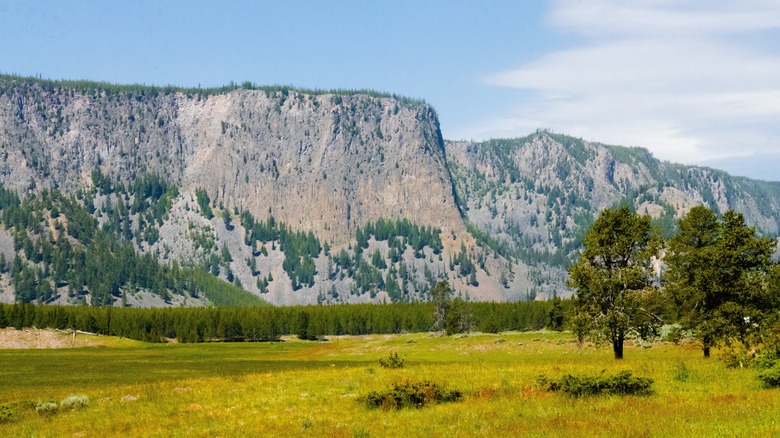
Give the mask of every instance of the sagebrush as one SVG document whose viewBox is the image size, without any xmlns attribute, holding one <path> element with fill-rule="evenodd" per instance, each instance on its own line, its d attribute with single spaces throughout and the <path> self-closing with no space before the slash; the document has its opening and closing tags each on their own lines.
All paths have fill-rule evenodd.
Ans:
<svg viewBox="0 0 780 438">
<path fill-rule="evenodd" d="M 631 371 L 626 370 L 613 375 L 603 374 L 596 376 L 579 376 L 568 374 L 557 380 L 551 380 L 544 376 L 538 377 L 538 383 L 544 390 L 555 392 L 561 392 L 570 396 L 575 397 L 606 395 L 651 395 L 653 379 L 644 377 L 633 377 Z"/>
<path fill-rule="evenodd" d="M 374 408 L 381 408 L 385 410 L 396 410 L 409 407 L 420 408 L 433 403 L 450 402 L 459 401 L 462 397 L 462 393 L 458 390 L 447 390 L 442 385 L 428 381 L 413 382 L 409 381 L 393 384 L 389 389 L 382 391 L 375 391 L 368 394 L 365 398 L 367 407 Z"/>
</svg>

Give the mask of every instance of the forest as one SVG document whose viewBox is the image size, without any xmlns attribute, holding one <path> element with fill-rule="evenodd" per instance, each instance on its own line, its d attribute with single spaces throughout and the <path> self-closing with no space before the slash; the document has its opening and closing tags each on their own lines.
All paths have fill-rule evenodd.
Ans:
<svg viewBox="0 0 780 438">
<path fill-rule="evenodd" d="M 315 340 L 331 335 L 391 334 L 429 332 L 436 326 L 435 303 L 427 302 L 390 304 L 344 304 L 324 306 L 254 307 L 166 308 L 144 309 L 107 307 L 37 305 L 20 303 L 0 305 L 0 327 L 27 328 L 31 327 L 76 330 L 91 333 L 123 337 L 148 342 L 163 342 L 167 339 L 175 339 L 180 342 L 239 342 L 278 341 L 282 335 L 293 334 L 302 339 Z M 493 333 L 512 330 L 523 331 L 540 329 L 550 325 L 550 315 L 566 311 L 572 304 L 568 301 L 497 303 L 475 302 L 466 303 L 457 298 L 446 302 L 450 332 L 458 332 L 469 329 Z M 560 327 L 560 321 L 552 321 L 553 326 Z"/>
</svg>

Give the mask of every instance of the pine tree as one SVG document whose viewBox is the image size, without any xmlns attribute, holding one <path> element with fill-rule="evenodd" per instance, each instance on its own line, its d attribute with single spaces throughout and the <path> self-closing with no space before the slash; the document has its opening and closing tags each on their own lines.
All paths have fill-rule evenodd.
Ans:
<svg viewBox="0 0 780 438">
<path fill-rule="evenodd" d="M 649 216 L 640 216 L 624 206 L 616 210 L 606 209 L 586 233 L 584 239 L 584 249 L 578 262 L 570 268 L 568 285 L 576 289 L 575 313 L 574 320 L 580 336 L 586 335 L 604 337 L 612 343 L 615 359 L 622 359 L 625 336 L 628 331 L 635 328 L 645 333 L 644 325 L 655 325 L 661 321 L 653 315 L 648 315 L 643 302 L 652 286 L 650 259 L 659 252 L 660 242 L 651 228 Z"/>
<path fill-rule="evenodd" d="M 770 239 L 756 237 L 754 228 L 746 226 L 742 214 L 731 211 L 724 213 L 722 223 L 707 207 L 694 207 L 679 222 L 679 230 L 670 243 L 670 250 L 665 260 L 669 266 L 666 289 L 680 315 L 680 320 L 684 328 L 690 330 L 702 344 L 704 356 L 709 357 L 711 348 L 723 341 L 734 339 L 746 345 L 759 340 L 766 319 L 771 317 L 778 307 L 777 296 L 766 289 L 767 279 L 773 264 L 771 257 L 774 251 L 774 242 Z"/>
</svg>

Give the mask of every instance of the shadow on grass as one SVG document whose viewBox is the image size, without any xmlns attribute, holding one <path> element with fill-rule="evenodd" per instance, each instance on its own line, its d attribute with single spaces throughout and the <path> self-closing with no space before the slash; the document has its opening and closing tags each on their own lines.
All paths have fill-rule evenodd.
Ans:
<svg viewBox="0 0 780 438">
<path fill-rule="evenodd" d="M 125 385 L 168 382 L 199 378 L 240 376 L 259 373 L 274 373 L 283 371 L 349 368 L 373 364 L 373 360 L 330 360 L 323 358 L 302 359 L 294 356 L 307 344 L 212 344 L 155 346 L 122 349 L 94 348 L 59 350 L 0 350 L 0 381 L 4 382 L 4 392 L 34 388 L 80 388 L 85 389 L 120 384 Z"/>
</svg>

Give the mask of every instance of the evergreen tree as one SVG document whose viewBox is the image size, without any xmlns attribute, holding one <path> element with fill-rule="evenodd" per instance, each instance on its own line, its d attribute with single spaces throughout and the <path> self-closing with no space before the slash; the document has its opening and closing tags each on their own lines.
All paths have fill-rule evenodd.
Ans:
<svg viewBox="0 0 780 438">
<path fill-rule="evenodd" d="M 232 219 L 229 209 L 225 208 L 222 212 L 222 218 L 226 229 L 229 230 L 233 230 Z"/>
<path fill-rule="evenodd" d="M 551 301 L 551 308 L 548 317 L 547 327 L 551 330 L 559 331 L 563 330 L 564 324 L 564 314 L 560 298 L 555 295 Z"/>
<path fill-rule="evenodd" d="M 212 219 L 214 216 L 210 206 L 210 200 L 205 189 L 201 188 L 196 188 L 196 196 L 197 202 L 200 208 L 201 213 L 208 219 Z"/>
<path fill-rule="evenodd" d="M 372 254 L 372 265 L 379 269 L 386 269 L 387 265 L 379 249 L 380 248 L 376 248 Z"/>
<path fill-rule="evenodd" d="M 447 335 L 450 335 L 470 332 L 473 326 L 473 320 L 470 311 L 466 302 L 459 297 L 456 297 L 450 304 L 445 320 L 445 328 Z"/>
<path fill-rule="evenodd" d="M 651 228 L 649 216 L 641 216 L 624 206 L 616 210 L 606 209 L 586 233 L 584 239 L 584 249 L 577 263 L 570 268 L 569 286 L 576 289 L 575 314 L 575 325 L 582 336 L 606 337 L 612 344 L 615 359 L 622 359 L 625 336 L 630 329 L 647 332 L 643 325 L 652 326 L 660 322 L 654 315 L 649 315 L 644 304 L 651 286 L 651 258 L 659 252 L 660 244 Z"/>
<path fill-rule="evenodd" d="M 694 207 L 679 222 L 679 230 L 670 243 L 669 253 L 665 259 L 669 267 L 666 277 L 666 289 L 680 315 L 680 321 L 683 327 L 691 331 L 701 343 L 705 357 L 709 357 L 711 348 L 720 342 L 735 339 L 747 345 L 761 335 L 761 329 L 765 327 L 764 321 L 772 316 L 778 308 L 777 296 L 766 289 L 768 275 L 773 265 L 771 258 L 774 251 L 774 242 L 770 239 L 756 237 L 754 228 L 746 226 L 742 214 L 731 211 L 724 212 L 723 221 L 719 222 L 715 214 L 706 207 Z"/>
<path fill-rule="evenodd" d="M 453 291 L 447 280 L 438 282 L 429 292 L 434 308 L 432 331 L 436 332 L 446 331 L 447 315 L 449 311 L 452 300 Z"/>
</svg>

